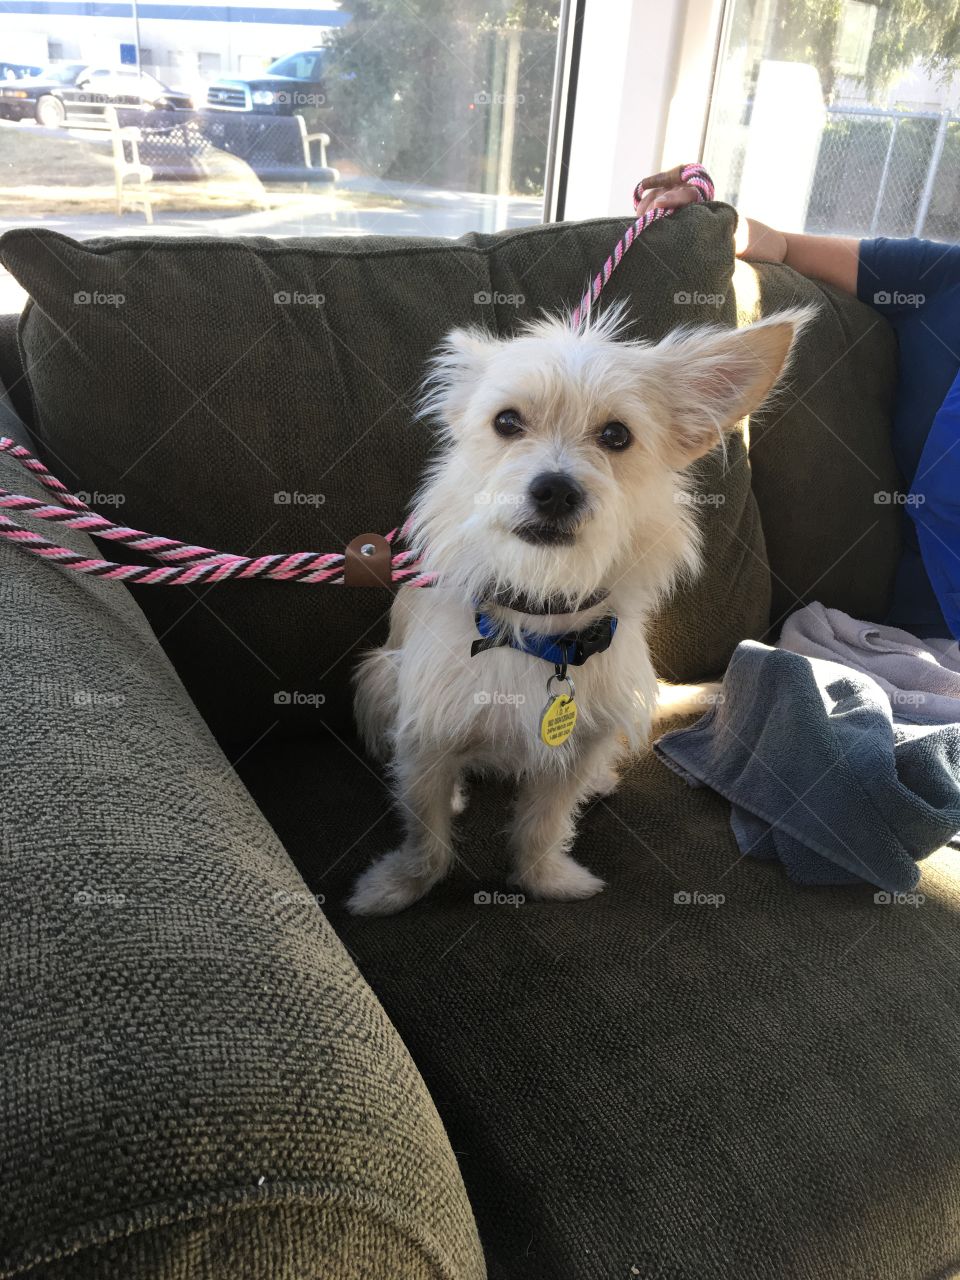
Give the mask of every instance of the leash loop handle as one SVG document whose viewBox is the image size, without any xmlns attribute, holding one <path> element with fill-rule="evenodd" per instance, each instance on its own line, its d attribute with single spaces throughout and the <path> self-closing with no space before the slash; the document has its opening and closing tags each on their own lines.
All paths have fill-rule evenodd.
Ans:
<svg viewBox="0 0 960 1280">
<path fill-rule="evenodd" d="M 677 210 L 670 208 L 650 208 L 628 227 L 595 277 L 572 314 L 572 324 L 577 328 L 585 325 L 605 286 L 638 236 L 654 222 L 672 216 Z M 680 181 L 690 186 L 696 193 L 696 204 L 714 200 L 715 195 L 714 185 L 704 166 L 697 163 L 684 166 L 680 169 Z M 637 212 L 643 196 L 642 185 L 638 184 L 633 193 L 634 208 Z"/>
</svg>

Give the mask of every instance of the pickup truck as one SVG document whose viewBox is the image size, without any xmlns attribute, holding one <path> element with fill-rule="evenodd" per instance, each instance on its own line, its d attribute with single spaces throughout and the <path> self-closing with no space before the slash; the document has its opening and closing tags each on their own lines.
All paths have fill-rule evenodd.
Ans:
<svg viewBox="0 0 960 1280">
<path fill-rule="evenodd" d="M 319 120 L 328 102 L 324 72 L 329 53 L 327 49 L 319 46 L 286 55 L 273 63 L 262 73 L 253 77 L 239 76 L 217 80 L 208 87 L 205 107 L 209 111 L 240 112 L 269 115 L 302 115 L 309 121 Z"/>
</svg>

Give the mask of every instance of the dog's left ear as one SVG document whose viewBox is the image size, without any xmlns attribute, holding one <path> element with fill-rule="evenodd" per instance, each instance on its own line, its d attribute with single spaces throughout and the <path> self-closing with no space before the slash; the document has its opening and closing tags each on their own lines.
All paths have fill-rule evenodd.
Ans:
<svg viewBox="0 0 960 1280">
<path fill-rule="evenodd" d="M 670 450 L 675 466 L 685 467 L 723 442 L 724 437 L 744 416 L 758 408 L 783 374 L 797 334 L 815 313 L 815 308 L 799 308 L 782 312 L 739 330 L 682 331 L 666 338 L 654 351 L 664 356 L 669 369 L 669 415 L 671 427 Z"/>
<path fill-rule="evenodd" d="M 436 416 L 448 429 L 455 428 L 486 371 L 489 357 L 498 344 L 498 338 L 477 326 L 467 329 L 455 329 L 446 336 L 429 365 L 420 404 L 420 411 L 423 416 Z"/>
</svg>

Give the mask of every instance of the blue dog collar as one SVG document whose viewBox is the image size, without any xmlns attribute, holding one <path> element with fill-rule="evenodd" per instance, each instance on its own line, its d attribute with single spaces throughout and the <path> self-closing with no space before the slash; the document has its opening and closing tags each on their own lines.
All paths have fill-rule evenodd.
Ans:
<svg viewBox="0 0 960 1280">
<path fill-rule="evenodd" d="M 618 621 L 614 615 L 606 615 L 597 619 L 581 630 L 555 634 L 538 634 L 521 630 L 518 639 L 516 633 L 480 610 L 474 615 L 480 638 L 472 643 L 471 656 L 492 648 L 507 647 L 529 654 L 564 669 L 568 666 L 581 666 L 592 656 L 609 648 L 616 630 Z"/>
</svg>

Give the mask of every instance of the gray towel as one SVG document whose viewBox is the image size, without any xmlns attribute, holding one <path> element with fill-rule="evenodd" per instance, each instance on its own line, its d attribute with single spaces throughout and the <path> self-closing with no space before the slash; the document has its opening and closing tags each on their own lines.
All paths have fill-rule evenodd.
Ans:
<svg viewBox="0 0 960 1280">
<path fill-rule="evenodd" d="M 840 611 L 815 603 L 793 613 L 784 625 L 777 647 L 807 656 L 836 662 L 872 677 L 890 699 L 895 721 L 948 724 L 960 721 L 960 649 L 953 638 L 919 638 L 901 629 L 856 620 Z"/>
<path fill-rule="evenodd" d="M 866 881 L 890 892 L 909 892 L 920 878 L 917 861 L 949 842 L 960 829 L 960 724 L 918 726 L 893 722 L 889 698 L 871 677 L 837 664 L 745 641 L 735 650 L 715 705 L 696 725 L 664 735 L 654 746 L 659 757 L 692 785 L 708 785 L 732 803 L 731 825 L 742 854 L 762 859 L 778 859 L 792 879 L 803 884 L 836 884 Z"/>
</svg>

